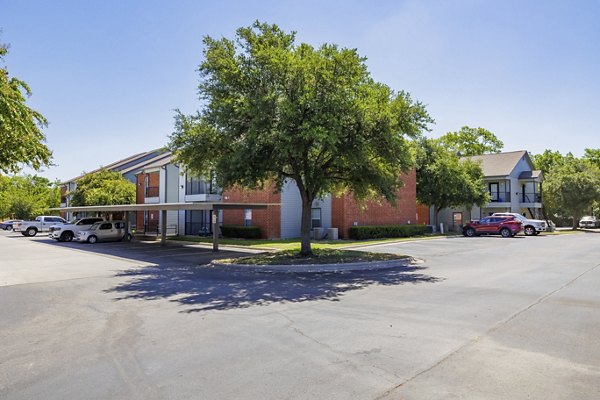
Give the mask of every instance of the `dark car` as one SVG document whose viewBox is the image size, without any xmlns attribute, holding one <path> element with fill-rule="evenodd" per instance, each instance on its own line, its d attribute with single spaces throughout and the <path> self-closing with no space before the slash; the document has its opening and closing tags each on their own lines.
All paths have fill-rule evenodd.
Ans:
<svg viewBox="0 0 600 400">
<path fill-rule="evenodd" d="M 7 230 L 12 230 L 14 221 L 15 222 L 19 222 L 23 220 L 8 220 L 0 223 L 0 229 Z"/>
<path fill-rule="evenodd" d="M 485 217 L 478 221 L 472 221 L 466 224 L 463 229 L 463 235 L 469 237 L 487 234 L 491 234 L 495 235 L 498 234 L 504 237 L 512 237 L 522 230 L 522 226 L 521 222 L 512 217 L 489 216 L 491 217 Z"/>
</svg>

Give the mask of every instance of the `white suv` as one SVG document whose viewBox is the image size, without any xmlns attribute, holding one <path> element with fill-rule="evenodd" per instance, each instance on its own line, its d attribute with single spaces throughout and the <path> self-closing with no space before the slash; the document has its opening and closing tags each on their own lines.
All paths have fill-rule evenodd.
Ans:
<svg viewBox="0 0 600 400">
<path fill-rule="evenodd" d="M 59 225 L 54 225 L 49 228 L 49 237 L 57 240 L 61 242 L 69 242 L 78 236 L 78 234 L 80 231 L 89 229 L 94 223 L 99 222 L 104 220 L 103 218 L 95 217 L 88 218 L 84 218 L 73 221 L 67 224 Z"/>
<path fill-rule="evenodd" d="M 529 219 L 521 214 L 517 213 L 503 213 L 501 212 L 492 214 L 492 216 L 511 216 L 513 217 L 522 223 L 523 229 L 524 234 L 528 236 L 537 235 L 541 232 L 545 232 L 547 229 L 547 225 L 545 221 L 541 220 Z"/>
</svg>

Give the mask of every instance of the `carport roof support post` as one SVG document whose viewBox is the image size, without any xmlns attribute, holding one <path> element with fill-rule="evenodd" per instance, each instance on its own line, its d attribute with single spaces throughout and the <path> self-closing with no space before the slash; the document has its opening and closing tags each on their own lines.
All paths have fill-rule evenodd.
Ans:
<svg viewBox="0 0 600 400">
<path fill-rule="evenodd" d="M 166 246 L 167 226 L 167 210 L 162 209 L 164 210 L 161 210 L 161 246 Z"/>
<path fill-rule="evenodd" d="M 213 240 L 213 252 L 218 252 L 219 250 L 219 231 L 218 223 L 219 211 L 218 207 L 213 209 L 212 218 Z"/>
</svg>

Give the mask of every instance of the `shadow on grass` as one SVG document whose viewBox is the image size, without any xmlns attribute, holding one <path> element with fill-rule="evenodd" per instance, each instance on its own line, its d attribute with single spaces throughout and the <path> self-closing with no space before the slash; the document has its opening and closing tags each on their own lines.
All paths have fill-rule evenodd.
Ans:
<svg viewBox="0 0 600 400">
<path fill-rule="evenodd" d="M 396 269 L 360 272 L 289 274 L 245 272 L 234 272 L 204 267 L 162 267 L 158 266 L 126 271 L 116 275 L 131 279 L 105 292 L 118 294 L 115 300 L 134 299 L 144 299 L 148 300 L 165 299 L 189 307 L 181 311 L 186 313 L 216 310 L 227 310 L 274 303 L 299 302 L 321 300 L 338 301 L 345 293 L 374 285 L 395 285 L 439 282 L 443 279 L 419 273 L 426 267 L 418 266 L 400 267 Z"/>
</svg>

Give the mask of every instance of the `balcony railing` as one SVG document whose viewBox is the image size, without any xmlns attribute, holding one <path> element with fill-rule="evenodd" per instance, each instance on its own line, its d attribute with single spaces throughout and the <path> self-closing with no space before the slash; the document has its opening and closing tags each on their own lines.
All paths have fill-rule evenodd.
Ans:
<svg viewBox="0 0 600 400">
<path fill-rule="evenodd" d="M 511 193 L 509 192 L 490 192 L 490 196 L 491 198 L 490 202 L 494 203 L 497 202 L 511 202 Z"/>
<path fill-rule="evenodd" d="M 146 187 L 145 193 L 145 197 L 158 197 L 159 195 L 159 187 Z"/>
<path fill-rule="evenodd" d="M 212 235 L 212 224 L 209 222 L 185 222 L 185 235 L 192 235 L 207 236 Z"/>
<path fill-rule="evenodd" d="M 524 192 L 523 194 L 522 192 L 521 202 L 524 203 L 541 203 L 542 201 L 542 197 L 541 193 L 529 192 Z"/>
</svg>

